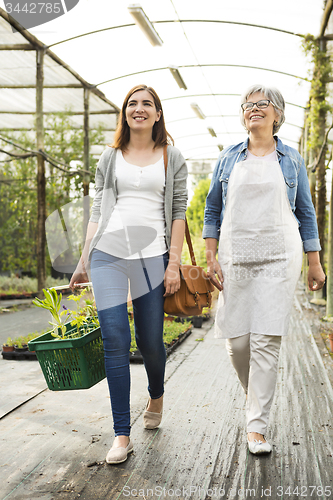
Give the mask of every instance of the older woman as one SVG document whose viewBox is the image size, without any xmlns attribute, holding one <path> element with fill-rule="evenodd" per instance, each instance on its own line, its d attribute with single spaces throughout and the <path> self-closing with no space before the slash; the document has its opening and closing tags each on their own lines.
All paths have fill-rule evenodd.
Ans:
<svg viewBox="0 0 333 500">
<path fill-rule="evenodd" d="M 217 335 L 226 339 L 226 346 L 232 362 L 247 397 L 247 426 L 249 451 L 255 454 L 269 453 L 272 448 L 265 438 L 270 410 L 275 390 L 279 353 L 282 337 L 287 334 L 293 296 L 300 273 L 302 260 L 302 247 L 307 254 L 309 263 L 308 282 L 310 290 L 319 290 L 323 286 L 325 278 L 319 259 L 320 246 L 314 208 L 312 202 L 304 161 L 296 150 L 283 144 L 276 134 L 285 120 L 285 104 L 281 93 L 277 89 L 254 85 L 242 95 L 240 116 L 249 136 L 245 142 L 227 147 L 220 155 L 215 168 L 206 202 L 203 235 L 206 241 L 207 271 L 211 281 L 221 289 L 216 318 Z M 219 242 L 218 261 L 216 257 L 218 240 Z"/>
</svg>

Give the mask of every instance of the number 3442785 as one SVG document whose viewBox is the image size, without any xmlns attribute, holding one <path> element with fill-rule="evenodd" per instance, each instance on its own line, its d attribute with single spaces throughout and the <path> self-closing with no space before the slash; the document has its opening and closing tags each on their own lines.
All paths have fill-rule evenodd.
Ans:
<svg viewBox="0 0 333 500">
<path fill-rule="evenodd" d="M 284 488 L 281 486 L 277 486 L 277 496 L 293 496 L 293 498 L 300 496 L 301 497 L 312 497 L 316 498 L 325 496 L 329 497 L 332 493 L 332 486 L 297 486 L 293 488 L 291 487 Z"/>
<path fill-rule="evenodd" d="M 21 13 L 19 12 L 33 14 L 42 13 L 42 12 L 51 14 L 52 13 L 57 14 L 62 12 L 62 8 L 61 3 L 45 3 L 40 2 L 36 3 L 26 3 L 23 5 L 12 3 L 5 3 L 6 12 L 10 14 L 13 13 Z"/>
</svg>

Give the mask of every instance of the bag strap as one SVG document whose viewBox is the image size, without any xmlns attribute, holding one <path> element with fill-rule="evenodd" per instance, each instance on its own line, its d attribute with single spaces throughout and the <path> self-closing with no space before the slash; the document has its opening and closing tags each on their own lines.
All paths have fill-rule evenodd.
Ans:
<svg viewBox="0 0 333 500">
<path fill-rule="evenodd" d="M 192 265 L 196 266 L 196 261 L 190 234 L 186 216 L 185 217 L 185 234 L 186 240 L 188 247 L 192 264 Z M 165 172 L 165 179 L 167 175 L 167 167 L 168 163 L 167 154 L 167 145 L 165 145 L 163 149 L 164 164 Z"/>
</svg>

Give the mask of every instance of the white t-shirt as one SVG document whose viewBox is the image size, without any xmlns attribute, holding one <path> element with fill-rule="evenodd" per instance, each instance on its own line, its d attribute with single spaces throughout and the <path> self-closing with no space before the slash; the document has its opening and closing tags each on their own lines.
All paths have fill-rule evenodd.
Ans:
<svg viewBox="0 0 333 500">
<path fill-rule="evenodd" d="M 253 155 L 248 149 L 247 154 L 247 156 L 245 160 L 259 160 L 272 161 L 276 161 L 277 159 L 277 154 L 275 149 L 272 153 L 271 153 L 265 156 L 261 156 L 259 157 L 255 155 Z"/>
<path fill-rule="evenodd" d="M 124 158 L 121 151 L 117 149 L 116 164 L 117 201 L 107 226 L 102 236 L 96 246 L 99 250 L 124 259 L 134 259 L 142 257 L 151 257 L 164 254 L 167 250 L 165 238 L 164 194 L 165 188 L 165 173 L 163 157 L 154 164 L 142 167 L 128 163 Z"/>
</svg>

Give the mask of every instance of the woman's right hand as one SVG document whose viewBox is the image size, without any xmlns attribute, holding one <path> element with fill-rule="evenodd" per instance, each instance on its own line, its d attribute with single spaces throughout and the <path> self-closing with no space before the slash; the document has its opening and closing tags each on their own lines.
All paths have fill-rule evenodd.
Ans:
<svg viewBox="0 0 333 500">
<path fill-rule="evenodd" d="M 78 265 L 71 278 L 69 285 L 70 289 L 73 291 L 75 290 L 75 286 L 76 284 L 85 283 L 89 282 L 89 277 L 81 260 Z"/>
<path fill-rule="evenodd" d="M 216 258 L 212 258 L 214 259 L 208 263 L 207 264 L 207 275 L 210 280 L 215 287 L 220 291 L 223 290 L 223 280 L 224 282 L 222 271 L 220 266 Z"/>
</svg>

